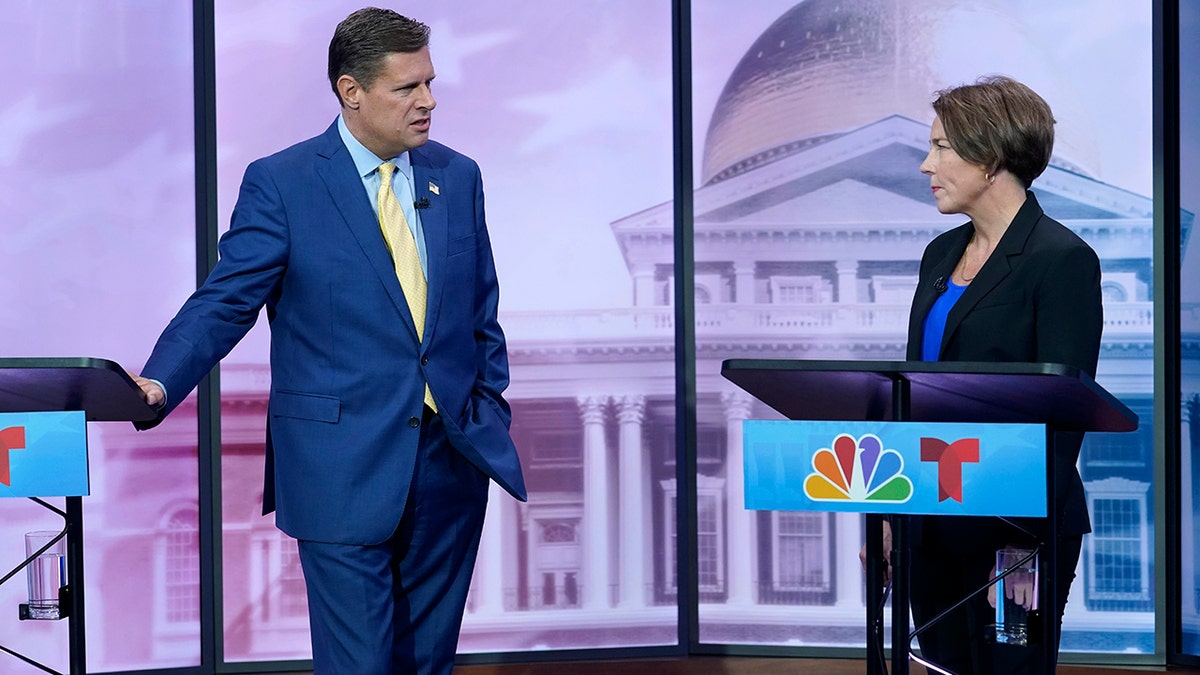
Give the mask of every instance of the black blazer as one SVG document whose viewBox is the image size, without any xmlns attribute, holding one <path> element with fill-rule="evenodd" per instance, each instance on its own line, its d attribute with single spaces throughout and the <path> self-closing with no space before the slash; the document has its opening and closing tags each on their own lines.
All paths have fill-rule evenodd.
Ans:
<svg viewBox="0 0 1200 675">
<path fill-rule="evenodd" d="M 1087 243 L 1060 223 L 1046 216 L 1033 193 L 1026 191 L 1027 198 L 997 246 L 948 315 L 939 357 L 939 361 L 1014 362 L 1063 363 L 1095 376 L 1103 324 L 1099 259 Z M 935 238 L 924 251 L 909 321 L 907 359 L 920 361 L 925 317 L 951 276 L 973 233 L 973 224 L 969 222 Z M 1082 434 L 1060 434 L 1056 439 L 1057 503 L 1064 535 L 1079 535 L 1090 531 L 1082 482 L 1076 467 Z"/>
</svg>

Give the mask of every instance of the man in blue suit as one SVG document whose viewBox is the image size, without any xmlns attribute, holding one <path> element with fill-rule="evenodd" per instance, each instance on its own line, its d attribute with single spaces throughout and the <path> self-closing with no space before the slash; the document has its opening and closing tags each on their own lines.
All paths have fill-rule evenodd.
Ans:
<svg viewBox="0 0 1200 675">
<path fill-rule="evenodd" d="M 370 8 L 351 13 L 337 28 L 329 48 L 329 78 L 342 112 L 325 133 L 248 166 L 229 230 L 220 240 L 220 261 L 164 331 L 138 379 L 148 403 L 161 406 L 156 425 L 249 330 L 264 305 L 271 325 L 271 373 L 264 513 L 275 510 L 277 526 L 297 540 L 308 593 L 315 673 L 450 673 L 486 507 L 489 477 L 522 501 L 526 492 L 517 454 L 508 432 L 510 409 L 502 395 L 509 379 L 505 340 L 497 320 L 498 286 L 485 219 L 481 176 L 475 161 L 429 139 L 434 72 L 428 47 L 429 27 L 389 10 Z M 394 236 L 406 225 L 419 262 L 423 291 L 415 301 Z"/>
</svg>

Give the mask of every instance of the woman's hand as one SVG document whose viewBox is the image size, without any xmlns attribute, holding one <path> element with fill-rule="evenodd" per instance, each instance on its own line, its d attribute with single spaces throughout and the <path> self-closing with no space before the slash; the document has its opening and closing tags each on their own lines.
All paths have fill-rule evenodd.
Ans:
<svg viewBox="0 0 1200 675">
<path fill-rule="evenodd" d="M 1001 582 L 1005 590 L 1005 595 L 1008 600 L 1014 602 L 1027 610 L 1033 609 L 1036 604 L 1037 589 L 1036 584 L 1036 572 L 1026 571 L 1027 567 L 1010 572 Z M 988 587 L 987 599 L 991 606 L 995 608 L 997 600 L 996 589 L 998 584 L 994 584 Z M 989 581 L 994 580 L 997 574 L 997 569 L 994 565 L 989 576 Z"/>
<path fill-rule="evenodd" d="M 883 573 L 883 583 L 886 585 L 890 583 L 890 554 L 892 550 L 892 535 L 889 522 L 885 519 L 882 524 L 882 533 L 884 560 Z M 865 542 L 860 551 L 860 560 L 865 573 L 867 566 L 867 547 Z"/>
</svg>

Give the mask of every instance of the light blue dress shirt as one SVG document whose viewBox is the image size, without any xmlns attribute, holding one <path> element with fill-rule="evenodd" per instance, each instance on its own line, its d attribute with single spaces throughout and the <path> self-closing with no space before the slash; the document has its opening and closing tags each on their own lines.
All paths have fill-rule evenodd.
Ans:
<svg viewBox="0 0 1200 675">
<path fill-rule="evenodd" d="M 413 235 L 418 251 L 423 273 L 428 279 L 428 268 L 426 246 L 418 211 L 414 206 L 413 172 L 409 153 L 405 152 L 390 160 L 381 159 L 359 142 L 348 129 L 342 116 L 338 116 L 338 130 L 342 140 L 349 152 L 362 181 L 374 213 L 378 214 L 378 192 L 380 185 L 379 165 L 387 161 L 392 161 L 398 169 L 393 173 L 393 191 L 400 204 Z"/>
</svg>

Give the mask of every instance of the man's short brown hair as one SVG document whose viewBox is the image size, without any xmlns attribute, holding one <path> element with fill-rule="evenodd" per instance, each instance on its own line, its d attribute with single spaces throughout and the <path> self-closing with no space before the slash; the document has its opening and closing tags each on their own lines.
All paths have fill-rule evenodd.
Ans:
<svg viewBox="0 0 1200 675">
<path fill-rule="evenodd" d="M 417 51 L 428 45 L 430 30 L 427 25 L 401 15 L 392 10 L 368 7 L 353 12 L 338 24 L 329 46 L 328 65 L 328 75 L 331 86 L 340 103 L 342 99 L 336 83 L 342 75 L 350 75 L 365 89 L 369 90 L 382 70 L 383 61 L 390 53 L 409 53 Z"/>
</svg>

